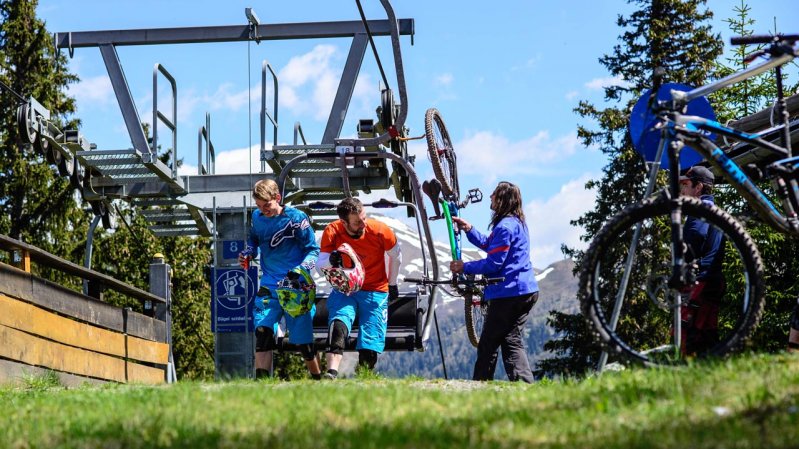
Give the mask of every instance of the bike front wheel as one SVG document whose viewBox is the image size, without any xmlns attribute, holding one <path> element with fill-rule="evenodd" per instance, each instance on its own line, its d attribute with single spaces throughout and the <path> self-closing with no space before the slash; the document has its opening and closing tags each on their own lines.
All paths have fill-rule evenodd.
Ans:
<svg viewBox="0 0 799 449">
<path fill-rule="evenodd" d="M 449 135 L 443 120 L 439 111 L 434 108 L 429 108 L 425 114 L 425 133 L 429 156 L 436 179 L 441 183 L 442 190 L 445 196 L 449 199 L 457 201 L 459 198 L 459 190 L 456 157 L 454 149 Z"/>
<path fill-rule="evenodd" d="M 596 236 L 584 256 L 579 289 L 582 312 L 611 359 L 623 359 L 648 365 L 679 364 L 689 357 L 724 356 L 740 348 L 751 335 L 759 320 L 764 305 L 763 262 L 751 238 L 734 218 L 717 207 L 693 198 L 682 197 L 678 200 L 653 199 L 629 206 L 609 221 Z M 674 264 L 671 218 L 678 209 L 682 214 L 681 229 L 687 219 L 696 220 L 711 233 L 720 233 L 722 242 L 716 263 L 720 263 L 721 273 L 702 286 L 712 285 L 697 303 L 694 280 L 703 281 L 701 254 L 692 254 L 697 244 L 683 244 L 685 252 L 684 276 L 688 281 L 682 286 L 675 286 L 671 280 Z M 628 272 L 629 256 L 634 260 Z"/>
<path fill-rule="evenodd" d="M 469 292 L 464 295 L 464 313 L 467 333 L 470 341 L 474 348 L 478 346 L 484 323 L 488 305 L 480 296 L 472 292 Z"/>
</svg>

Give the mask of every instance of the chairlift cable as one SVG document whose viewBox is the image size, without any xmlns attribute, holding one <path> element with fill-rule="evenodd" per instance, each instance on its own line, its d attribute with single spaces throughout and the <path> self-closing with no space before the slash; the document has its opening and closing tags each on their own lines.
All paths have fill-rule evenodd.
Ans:
<svg viewBox="0 0 799 449">
<path fill-rule="evenodd" d="M 18 98 L 20 103 L 24 103 L 27 102 L 26 98 L 17 92 L 11 87 L 7 84 L 1 79 L 0 80 L 0 87 L 4 88 L 13 95 Z"/>
<path fill-rule="evenodd" d="M 247 82 L 248 97 L 248 170 L 249 178 L 252 182 L 252 129 L 251 84 L 251 40 L 248 40 L 247 47 L 247 65 L 248 83 Z"/>
<path fill-rule="evenodd" d="M 148 253 L 145 247 L 138 234 L 135 232 L 127 221 L 117 205 L 114 203 L 114 207 L 123 223 L 131 234 L 135 242 L 143 253 Z"/>
<path fill-rule="evenodd" d="M 382 66 L 382 64 L 374 43 L 373 37 L 368 25 L 360 0 L 356 0 L 360 15 L 363 23 L 372 49 L 384 84 L 388 88 L 389 86 L 388 81 Z"/>
</svg>

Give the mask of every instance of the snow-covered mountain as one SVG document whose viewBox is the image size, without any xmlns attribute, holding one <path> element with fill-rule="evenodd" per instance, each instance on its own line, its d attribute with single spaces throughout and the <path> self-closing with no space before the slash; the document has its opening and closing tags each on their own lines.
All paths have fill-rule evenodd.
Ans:
<svg viewBox="0 0 799 449">
<path fill-rule="evenodd" d="M 525 331 L 531 364 L 540 358 L 547 356 L 541 351 L 544 343 L 553 337 L 554 331 L 546 325 L 546 319 L 552 309 L 572 313 L 577 312 L 578 306 L 576 298 L 577 280 L 572 273 L 574 264 L 570 259 L 554 263 L 543 270 L 535 270 L 540 290 L 539 300 L 531 313 Z M 436 312 L 448 377 L 453 378 L 470 378 L 477 350 L 471 345 L 466 334 L 462 299 L 444 294 L 439 300 Z M 387 352 L 380 356 L 377 368 L 382 374 L 393 377 L 412 375 L 434 378 L 444 378 L 437 334 L 434 327 L 424 352 Z M 411 228 L 403 220 L 373 214 L 369 216 L 384 222 L 392 228 L 402 246 L 403 262 L 400 272 L 400 290 L 412 290 L 415 286 L 402 282 L 405 278 L 418 278 L 423 276 L 423 259 L 416 227 Z M 449 243 L 435 241 L 434 246 L 440 270 L 439 277 L 445 279 L 450 277 L 449 263 L 451 259 Z M 464 237 L 462 255 L 463 260 L 478 260 L 484 257 L 484 253 L 474 248 Z M 347 357 L 345 366 L 353 367 L 358 355 L 352 354 Z M 446 226 L 442 221 L 430 222 L 431 229 L 437 226 Z M 328 288 L 323 278 L 318 280 L 320 289 Z M 505 375 L 499 362 L 497 378 Z"/>
</svg>

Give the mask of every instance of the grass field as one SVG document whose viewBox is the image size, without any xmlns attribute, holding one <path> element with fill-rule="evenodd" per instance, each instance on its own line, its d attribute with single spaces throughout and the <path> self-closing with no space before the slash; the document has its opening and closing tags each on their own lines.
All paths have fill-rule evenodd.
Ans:
<svg viewBox="0 0 799 449">
<path fill-rule="evenodd" d="M 156 447 L 197 448 L 420 448 L 431 447 L 454 448 L 506 447 L 619 448 L 647 447 L 692 448 L 778 448 L 799 447 L 799 355 L 750 356 L 674 369 L 640 369 L 608 373 L 583 380 L 544 381 L 530 386 L 503 382 L 478 383 L 462 381 L 364 378 L 321 382 L 238 381 L 223 383 L 182 383 L 158 387 L 116 385 L 68 389 L 58 386 L 54 376 L 30 378 L 25 387 L 0 389 L 0 448 L 152 448 Z"/>
</svg>

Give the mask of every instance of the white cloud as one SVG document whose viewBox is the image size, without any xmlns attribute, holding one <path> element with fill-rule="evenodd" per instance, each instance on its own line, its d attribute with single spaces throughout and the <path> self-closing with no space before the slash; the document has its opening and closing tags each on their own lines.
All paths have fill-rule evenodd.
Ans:
<svg viewBox="0 0 799 449">
<path fill-rule="evenodd" d="M 554 262 L 565 258 L 561 252 L 561 244 L 580 249 L 585 249 L 587 244 L 579 240 L 580 235 L 584 232 L 581 228 L 570 225 L 569 221 L 577 218 L 593 207 L 597 193 L 592 190 L 586 190 L 584 186 L 589 179 L 596 178 L 596 175 L 584 174 L 580 178 L 569 181 L 553 196 L 544 200 L 535 200 L 527 204 L 524 209 L 530 234 L 532 259 L 534 266 L 541 269 Z"/>
<path fill-rule="evenodd" d="M 84 79 L 77 83 L 69 86 L 68 91 L 69 95 L 74 97 L 79 105 L 87 109 L 92 105 L 108 106 L 114 99 L 114 94 L 112 86 L 107 76 L 98 76 Z"/>
<path fill-rule="evenodd" d="M 442 73 L 444 74 L 437 75 L 434 79 L 434 84 L 438 86 L 442 86 L 447 87 L 451 86 L 454 79 L 453 75 L 450 73 Z"/>
<path fill-rule="evenodd" d="M 515 65 L 511 67 L 511 71 L 528 70 L 537 68 L 539 62 L 542 58 L 542 54 L 537 54 L 527 59 L 524 63 L 519 65 Z"/>
<path fill-rule="evenodd" d="M 499 175 L 538 174 L 548 174 L 545 165 L 554 163 L 574 154 L 580 145 L 576 134 L 568 134 L 553 139 L 547 131 L 541 131 L 531 138 L 516 142 L 511 142 L 504 136 L 488 131 L 481 131 L 468 136 L 454 145 L 458 159 L 458 168 L 459 174 L 474 174 L 482 176 L 487 183 L 495 181 Z"/>
<path fill-rule="evenodd" d="M 308 53 L 291 58 L 287 64 L 277 73 L 280 81 L 280 109 L 285 108 L 298 116 L 309 115 L 318 121 L 327 121 L 336 94 L 342 70 L 338 63 L 342 62 L 342 56 L 337 47 L 330 45 L 317 45 Z M 377 98 L 377 85 L 368 74 L 361 73 L 356 83 L 350 105 L 350 113 L 362 114 L 373 109 Z"/>
<path fill-rule="evenodd" d="M 198 168 L 196 165 L 192 165 L 186 164 L 185 163 L 179 167 L 178 170 L 178 175 L 181 176 L 190 176 L 197 175 L 198 173 Z"/>
<path fill-rule="evenodd" d="M 597 90 L 613 86 L 619 86 L 626 87 L 630 85 L 630 83 L 624 80 L 621 77 L 617 76 L 615 77 L 595 78 L 585 84 L 585 87 L 591 90 Z"/>
<path fill-rule="evenodd" d="M 566 99 L 570 101 L 576 98 L 579 94 L 579 92 L 577 91 L 569 91 L 565 96 Z"/>
<path fill-rule="evenodd" d="M 260 143 L 249 148 L 243 148 L 230 150 L 218 153 L 215 159 L 215 174 L 222 174 L 259 173 L 261 168 L 260 155 Z M 272 173 L 267 165 L 266 171 Z M 196 173 L 196 166 L 193 172 Z M 249 163 L 250 170 L 247 169 Z"/>
</svg>

